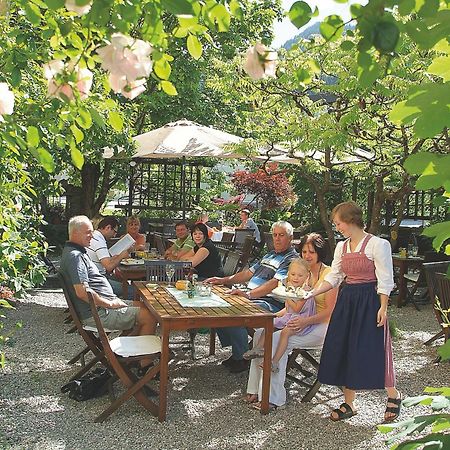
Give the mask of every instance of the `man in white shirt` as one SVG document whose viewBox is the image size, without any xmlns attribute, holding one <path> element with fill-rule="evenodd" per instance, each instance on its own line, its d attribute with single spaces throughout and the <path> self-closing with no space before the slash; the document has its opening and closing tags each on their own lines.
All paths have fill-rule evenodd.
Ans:
<svg viewBox="0 0 450 450">
<path fill-rule="evenodd" d="M 254 230 L 254 233 L 255 241 L 259 243 L 261 242 L 260 232 L 258 227 L 257 225 L 251 217 L 250 219 L 250 210 L 246 209 L 244 209 L 240 211 L 241 224 L 237 227 L 235 228 L 244 229 L 250 229 Z"/>
<path fill-rule="evenodd" d="M 116 236 L 119 226 L 119 222 L 115 217 L 107 216 L 100 221 L 96 229 L 93 233 L 89 246 L 87 249 L 87 253 L 90 258 L 97 267 L 100 273 L 106 276 L 116 296 L 122 296 L 122 283 L 113 276 L 113 271 L 120 263 L 122 259 L 129 257 L 129 251 L 125 250 L 119 254 L 114 256 L 110 255 L 107 245 L 107 240 Z"/>
</svg>

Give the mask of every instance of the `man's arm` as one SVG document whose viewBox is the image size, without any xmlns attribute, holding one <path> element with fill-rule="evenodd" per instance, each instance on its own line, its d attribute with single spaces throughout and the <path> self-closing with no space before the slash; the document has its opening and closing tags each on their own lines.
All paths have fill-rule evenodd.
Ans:
<svg viewBox="0 0 450 450">
<path fill-rule="evenodd" d="M 93 292 L 94 302 L 97 306 L 99 306 L 110 309 L 122 308 L 128 305 L 117 297 L 113 300 L 109 300 L 99 296 L 96 292 L 92 291 Z M 87 293 L 85 288 L 83 284 L 75 284 L 74 289 L 76 294 L 79 299 L 88 303 L 89 302 Z"/>
<path fill-rule="evenodd" d="M 278 280 L 274 278 L 272 278 L 261 285 L 247 292 L 245 296 L 250 299 L 254 299 L 261 298 L 266 296 L 274 290 L 278 285 Z"/>
<path fill-rule="evenodd" d="M 129 256 L 129 254 L 128 250 L 124 250 L 124 251 L 115 256 L 111 256 L 100 259 L 100 261 L 103 266 L 106 270 L 108 272 L 112 272 L 120 263 L 122 259 L 130 257 Z"/>
<path fill-rule="evenodd" d="M 248 281 L 253 277 L 253 273 L 250 269 L 246 269 L 230 276 L 222 277 L 213 277 L 209 278 L 204 282 L 209 282 L 213 284 L 221 284 L 230 285 L 235 284 L 244 283 Z"/>
</svg>

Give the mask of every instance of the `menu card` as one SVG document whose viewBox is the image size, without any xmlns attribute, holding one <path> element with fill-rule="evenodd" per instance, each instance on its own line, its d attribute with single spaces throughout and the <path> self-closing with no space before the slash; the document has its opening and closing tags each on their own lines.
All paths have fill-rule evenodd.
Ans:
<svg viewBox="0 0 450 450">
<path fill-rule="evenodd" d="M 130 248 L 135 242 L 135 240 L 128 234 L 126 234 L 117 242 L 112 246 L 109 248 L 109 252 L 111 256 L 113 256 L 117 255 Z"/>
</svg>

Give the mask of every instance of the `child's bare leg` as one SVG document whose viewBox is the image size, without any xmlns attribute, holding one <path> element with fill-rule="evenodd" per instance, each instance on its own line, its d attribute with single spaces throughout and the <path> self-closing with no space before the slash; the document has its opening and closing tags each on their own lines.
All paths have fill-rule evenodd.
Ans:
<svg viewBox="0 0 450 450">
<path fill-rule="evenodd" d="M 253 348 L 264 348 L 265 335 L 265 331 L 263 330 L 260 337 L 256 343 L 256 344 L 253 345 Z"/>
<path fill-rule="evenodd" d="M 286 327 L 280 332 L 280 337 L 278 343 L 277 349 L 273 357 L 273 364 L 277 364 L 286 351 L 288 344 L 289 337 L 293 336 L 296 332 L 296 331 L 290 328 Z"/>
</svg>

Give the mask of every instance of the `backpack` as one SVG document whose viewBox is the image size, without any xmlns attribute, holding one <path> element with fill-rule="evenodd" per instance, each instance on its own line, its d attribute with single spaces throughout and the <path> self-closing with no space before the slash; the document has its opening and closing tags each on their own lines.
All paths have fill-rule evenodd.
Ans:
<svg viewBox="0 0 450 450">
<path fill-rule="evenodd" d="M 86 400 L 103 396 L 108 392 L 108 381 L 111 377 L 109 370 L 105 368 L 98 367 L 91 372 L 79 378 L 73 380 L 61 387 L 61 392 L 64 393 L 69 392 L 69 398 L 80 402 Z"/>
</svg>

